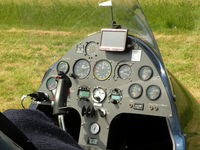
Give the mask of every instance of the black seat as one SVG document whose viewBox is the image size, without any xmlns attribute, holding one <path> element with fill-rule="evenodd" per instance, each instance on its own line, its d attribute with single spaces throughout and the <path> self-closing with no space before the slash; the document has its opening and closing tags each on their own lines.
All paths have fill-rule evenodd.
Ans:
<svg viewBox="0 0 200 150">
<path fill-rule="evenodd" d="M 35 147 L 32 143 L 11 121 L 0 112 L 0 145 L 1 149 L 8 150 L 38 150 Z"/>
</svg>

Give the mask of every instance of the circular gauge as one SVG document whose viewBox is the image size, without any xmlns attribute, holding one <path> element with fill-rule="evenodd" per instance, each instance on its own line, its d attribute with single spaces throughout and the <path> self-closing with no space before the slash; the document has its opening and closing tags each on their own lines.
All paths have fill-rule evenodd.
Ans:
<svg viewBox="0 0 200 150">
<path fill-rule="evenodd" d="M 100 131 L 100 126 L 96 123 L 94 123 L 90 125 L 90 132 L 94 135 L 98 134 Z"/>
<path fill-rule="evenodd" d="M 76 76 L 80 79 L 84 79 L 85 78 L 89 75 L 91 67 L 90 68 L 90 63 L 86 60 L 85 59 L 81 59 L 77 61 L 74 66 L 73 71 Z"/>
<path fill-rule="evenodd" d="M 57 86 L 58 82 L 57 82 L 56 78 L 52 77 L 48 79 L 46 85 L 48 90 L 52 91 L 53 90 L 57 88 Z"/>
<path fill-rule="evenodd" d="M 151 100 L 156 100 L 160 97 L 161 93 L 161 91 L 159 87 L 155 85 L 152 85 L 148 87 L 147 90 L 147 97 Z"/>
<path fill-rule="evenodd" d="M 109 78 L 111 74 L 112 70 L 111 64 L 106 60 L 102 60 L 98 61 L 94 67 L 94 75 L 96 79 L 101 80 L 105 80 Z"/>
<path fill-rule="evenodd" d="M 137 84 L 132 84 L 129 88 L 129 94 L 133 99 L 137 99 L 138 98 L 142 95 L 143 91 L 143 89 L 141 85 Z"/>
<path fill-rule="evenodd" d="M 141 80 L 146 81 L 150 79 L 153 75 L 153 71 L 151 67 L 147 66 L 144 66 L 140 68 L 139 72 L 139 76 Z"/>
<path fill-rule="evenodd" d="M 95 88 L 93 91 L 93 98 L 95 102 L 101 102 L 106 98 L 106 94 L 105 90 L 101 89 L 103 88 L 97 87 L 99 88 Z"/>
<path fill-rule="evenodd" d="M 95 56 L 97 54 L 98 46 L 96 42 L 89 42 L 86 46 L 86 54 L 90 56 Z"/>
<path fill-rule="evenodd" d="M 57 71 L 60 72 L 67 73 L 69 69 L 69 64 L 67 62 L 63 61 L 59 62 L 59 64 L 57 66 Z"/>
<path fill-rule="evenodd" d="M 110 99 L 110 101 L 114 104 L 118 104 L 122 99 L 122 91 L 120 89 L 114 88 L 116 89 L 111 90 Z"/>
<path fill-rule="evenodd" d="M 132 71 L 130 66 L 126 64 L 122 65 L 121 65 L 118 70 L 118 74 L 121 79 L 126 79 L 130 77 Z"/>
</svg>

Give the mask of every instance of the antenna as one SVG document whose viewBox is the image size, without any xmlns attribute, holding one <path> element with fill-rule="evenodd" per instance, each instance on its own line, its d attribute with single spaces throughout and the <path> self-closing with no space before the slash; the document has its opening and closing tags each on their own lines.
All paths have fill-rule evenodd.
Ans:
<svg viewBox="0 0 200 150">
<path fill-rule="evenodd" d="M 111 20 L 112 24 L 111 22 L 112 28 L 117 29 L 121 28 L 121 25 L 119 25 L 115 22 L 117 21 L 114 21 L 114 15 L 112 3 L 112 0 L 110 0 L 103 2 L 99 3 L 99 6 L 110 7 L 111 9 Z"/>
<path fill-rule="evenodd" d="M 114 22 L 114 18 L 113 7 L 111 5 L 111 16 L 112 24 Z"/>
</svg>

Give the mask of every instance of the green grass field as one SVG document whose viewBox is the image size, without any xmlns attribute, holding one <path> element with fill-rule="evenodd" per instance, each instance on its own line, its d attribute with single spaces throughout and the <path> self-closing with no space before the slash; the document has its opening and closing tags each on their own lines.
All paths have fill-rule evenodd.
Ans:
<svg viewBox="0 0 200 150">
<path fill-rule="evenodd" d="M 106 26 L 110 18 L 104 16 L 109 13 L 107 8 L 103 8 L 99 9 L 97 4 L 98 0 L 91 0 L 96 5 L 88 5 L 82 4 L 88 0 L 58 0 L 0 0 L 0 64 L 1 68 L 0 75 L 0 111 L 10 108 L 20 108 L 20 97 L 24 94 L 37 90 L 44 73 L 50 65 L 60 58 L 73 44 L 88 34 L 100 29 L 100 25 Z M 142 7 L 153 29 L 167 68 L 189 89 L 196 99 L 200 99 L 200 43 L 200 0 L 194 0 L 141 0 Z M 87 9 L 94 9 L 94 14 L 89 14 Z M 97 18 L 91 18 L 91 16 L 97 16 Z M 85 13 L 80 13 L 84 10 Z"/>
</svg>

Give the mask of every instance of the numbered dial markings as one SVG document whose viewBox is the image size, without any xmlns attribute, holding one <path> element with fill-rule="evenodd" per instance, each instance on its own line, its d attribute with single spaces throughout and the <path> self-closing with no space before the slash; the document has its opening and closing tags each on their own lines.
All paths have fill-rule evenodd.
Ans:
<svg viewBox="0 0 200 150">
<path fill-rule="evenodd" d="M 151 67 L 147 66 L 144 66 L 140 68 L 139 72 L 139 76 L 141 80 L 146 81 L 150 79 L 151 79 L 151 78 L 153 75 L 153 71 Z"/>
<path fill-rule="evenodd" d="M 94 102 L 101 103 L 99 102 L 104 102 L 102 101 L 106 98 L 106 94 L 105 90 L 99 87 L 97 89 L 96 87 L 93 91 L 93 98 Z"/>
<path fill-rule="evenodd" d="M 132 84 L 129 88 L 129 94 L 133 99 L 137 99 L 138 98 L 142 95 L 143 91 L 143 89 L 141 85 L 137 84 Z"/>
<path fill-rule="evenodd" d="M 96 56 L 97 54 L 98 46 L 96 42 L 89 42 L 86 46 L 86 54 L 89 56 Z"/>
<path fill-rule="evenodd" d="M 63 61 L 59 62 L 59 64 L 57 66 L 57 71 L 60 72 L 67 73 L 69 70 L 69 64 L 66 62 L 64 61 Z"/>
<path fill-rule="evenodd" d="M 159 87 L 155 85 L 152 85 L 148 87 L 147 90 L 147 97 L 151 100 L 155 101 L 156 100 L 160 97 L 161 93 L 161 91 Z"/>
<path fill-rule="evenodd" d="M 52 77 L 48 79 L 46 83 L 47 89 L 51 91 L 57 88 L 57 86 L 58 82 L 57 82 L 56 78 Z"/>
<path fill-rule="evenodd" d="M 80 79 L 82 79 L 86 78 L 89 74 L 91 69 L 90 64 L 87 60 L 83 59 L 81 59 L 77 61 L 74 66 L 73 71 L 76 76 Z"/>
<path fill-rule="evenodd" d="M 125 64 L 123 65 L 121 65 L 118 70 L 118 76 L 122 79 L 126 79 L 130 77 L 132 72 L 131 67 L 129 65 Z"/>
<path fill-rule="evenodd" d="M 94 75 L 96 79 L 101 80 L 105 80 L 109 78 L 112 72 L 112 68 L 110 62 L 109 62 L 106 60 L 101 60 L 99 61 L 98 61 L 94 67 Z"/>
</svg>

